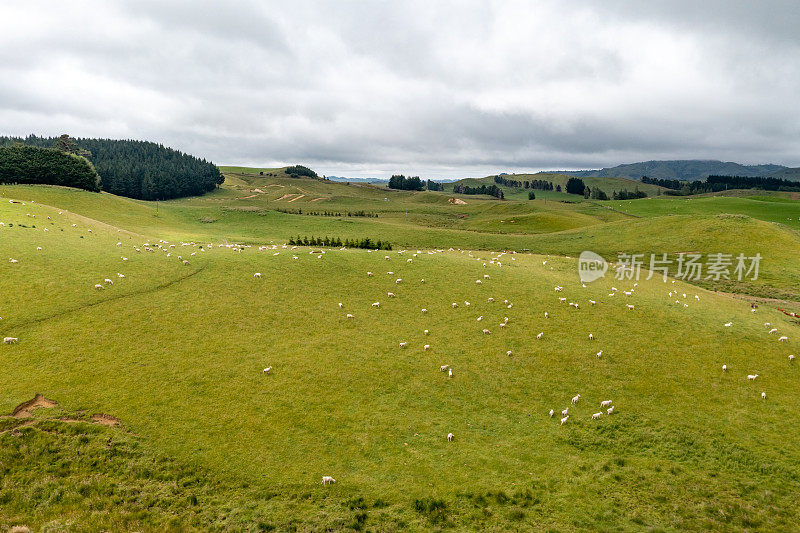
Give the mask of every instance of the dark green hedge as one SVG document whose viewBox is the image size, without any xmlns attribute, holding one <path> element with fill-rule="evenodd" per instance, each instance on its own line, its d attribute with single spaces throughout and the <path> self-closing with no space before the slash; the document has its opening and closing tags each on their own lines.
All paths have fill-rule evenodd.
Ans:
<svg viewBox="0 0 800 533">
<path fill-rule="evenodd" d="M 0 147 L 0 183 L 52 184 L 85 189 L 91 191 L 100 191 L 100 177 L 91 163 L 83 157 L 62 152 L 56 149 L 17 145 Z"/>
</svg>

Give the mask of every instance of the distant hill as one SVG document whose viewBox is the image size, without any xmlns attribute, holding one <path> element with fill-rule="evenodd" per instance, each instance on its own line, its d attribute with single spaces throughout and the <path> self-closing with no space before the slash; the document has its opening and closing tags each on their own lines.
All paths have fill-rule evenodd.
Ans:
<svg viewBox="0 0 800 533">
<path fill-rule="evenodd" d="M 784 168 L 780 170 L 769 175 L 771 177 L 789 180 L 800 181 L 800 167 L 796 168 Z"/>
<path fill-rule="evenodd" d="M 726 162 L 711 160 L 675 160 L 671 161 L 651 161 L 620 165 L 613 167 L 596 170 L 566 171 L 558 171 L 558 173 L 582 177 L 620 177 L 637 180 L 644 176 L 660 179 L 673 179 L 689 181 L 703 180 L 710 175 L 724 175 L 752 177 L 773 176 L 788 179 L 800 179 L 800 171 L 780 165 L 769 164 L 757 165 L 744 165 L 733 162 Z M 777 174 L 787 170 L 793 170 L 796 178 L 789 178 Z"/>
</svg>

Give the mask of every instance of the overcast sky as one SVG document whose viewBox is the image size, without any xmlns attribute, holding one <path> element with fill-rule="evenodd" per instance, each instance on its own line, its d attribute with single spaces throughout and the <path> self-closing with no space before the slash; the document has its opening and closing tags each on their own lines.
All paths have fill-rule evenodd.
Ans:
<svg viewBox="0 0 800 533">
<path fill-rule="evenodd" d="M 301 162 L 327 175 L 384 176 L 397 172 L 432 177 L 478 176 L 504 171 L 594 168 L 644 160 L 697 158 L 800 166 L 800 3 L 796 1 L 630 0 L 499 2 L 354 2 L 151 0 L 80 2 L 1 0 L 0 5 L 0 133 L 148 139 L 221 163 L 270 167 Z"/>
</svg>

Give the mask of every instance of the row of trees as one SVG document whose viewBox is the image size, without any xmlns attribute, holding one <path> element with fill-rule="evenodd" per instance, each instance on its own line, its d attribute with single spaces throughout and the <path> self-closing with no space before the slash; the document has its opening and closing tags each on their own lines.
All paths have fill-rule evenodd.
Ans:
<svg viewBox="0 0 800 533">
<path fill-rule="evenodd" d="M 432 181 L 433 180 L 428 179 L 427 181 L 426 179 L 426 186 L 429 191 L 444 191 L 444 184 Z"/>
<path fill-rule="evenodd" d="M 0 183 L 51 184 L 79 188 L 95 192 L 100 191 L 100 177 L 91 162 L 81 155 L 63 152 L 54 148 L 43 148 L 16 143 L 9 146 L 0 147 Z"/>
<path fill-rule="evenodd" d="M 333 238 L 326 236 L 324 238 L 311 236 L 311 238 L 298 236 L 297 238 L 291 238 L 287 241 L 289 245 L 304 246 L 338 247 L 385 250 L 392 250 L 391 243 L 384 241 L 373 241 L 369 238 L 359 239 L 349 239 Z"/>
<path fill-rule="evenodd" d="M 482 185 L 478 187 L 470 187 L 462 184 L 454 185 L 454 194 L 478 195 L 483 194 L 493 196 L 499 199 L 504 199 L 504 194 L 501 188 L 496 185 Z"/>
<path fill-rule="evenodd" d="M 285 171 L 289 176 L 294 178 L 303 177 L 318 178 L 317 173 L 309 168 L 302 165 L 295 165 L 286 168 Z"/>
<path fill-rule="evenodd" d="M 18 138 L 0 137 L 0 147 L 18 142 L 28 146 L 43 148 L 51 148 L 60 152 L 86 158 L 92 163 L 100 177 L 100 187 L 104 190 L 117 195 L 146 200 L 166 199 L 197 195 L 213 190 L 224 181 L 224 177 L 213 163 L 158 144 L 146 141 L 72 138 L 66 135 L 56 138 L 39 137 L 31 135 L 23 139 Z"/>
<path fill-rule="evenodd" d="M 293 214 L 314 216 L 337 217 L 359 217 L 378 218 L 378 213 L 367 212 L 363 210 L 355 211 L 338 212 L 330 211 L 309 211 L 303 212 L 302 208 L 294 210 L 283 208 L 278 208 L 277 211 L 288 214 Z"/>
<path fill-rule="evenodd" d="M 521 181 L 508 179 L 500 175 L 494 177 L 495 183 L 514 188 L 520 188 L 550 191 L 554 190 L 554 185 L 552 182 L 545 180 L 529 180 Z"/>
<path fill-rule="evenodd" d="M 710 175 L 704 180 L 689 182 L 679 180 L 657 179 L 644 176 L 640 179 L 643 183 L 654 184 L 675 191 L 667 194 L 679 194 L 684 195 L 717 192 L 730 189 L 758 189 L 772 191 L 789 191 L 796 192 L 800 191 L 800 182 L 771 177 L 754 177 Z"/>
<path fill-rule="evenodd" d="M 392 175 L 387 186 L 392 189 L 421 191 L 425 189 L 425 186 L 422 181 L 418 176 L 410 177 L 406 177 L 403 175 Z"/>
</svg>

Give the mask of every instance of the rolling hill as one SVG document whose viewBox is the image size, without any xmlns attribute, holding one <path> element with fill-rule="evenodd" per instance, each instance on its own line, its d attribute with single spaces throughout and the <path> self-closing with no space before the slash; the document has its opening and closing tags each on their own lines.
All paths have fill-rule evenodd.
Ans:
<svg viewBox="0 0 800 533">
<path fill-rule="evenodd" d="M 781 177 L 780 173 L 789 169 L 781 165 L 768 164 L 760 165 L 744 165 L 733 162 L 726 162 L 711 160 L 675 160 L 673 161 L 651 161 L 626 164 L 595 170 L 565 171 L 558 171 L 558 173 L 581 177 L 618 177 L 639 180 L 643 176 L 660 179 L 673 179 L 689 181 L 703 180 L 710 175 L 731 175 L 752 177 L 769 176 Z"/>
</svg>

